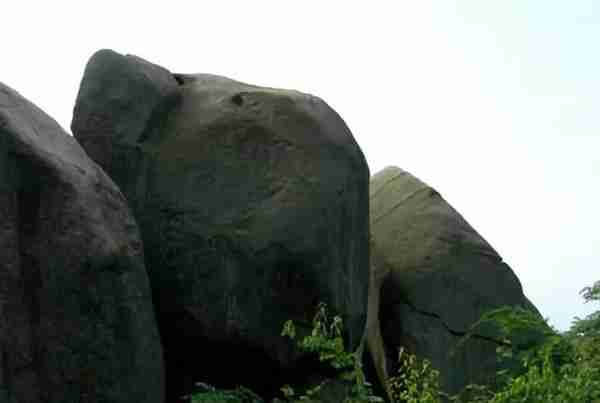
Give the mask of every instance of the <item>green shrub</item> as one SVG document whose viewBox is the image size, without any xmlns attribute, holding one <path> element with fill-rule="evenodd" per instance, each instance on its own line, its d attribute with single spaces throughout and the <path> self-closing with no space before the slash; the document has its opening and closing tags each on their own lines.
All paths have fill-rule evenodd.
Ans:
<svg viewBox="0 0 600 403">
<path fill-rule="evenodd" d="M 342 333 L 343 322 L 340 316 L 335 316 L 331 321 L 328 317 L 326 304 L 320 303 L 313 319 L 313 328 L 311 334 L 298 342 L 298 347 L 303 351 L 319 354 L 319 360 L 340 371 L 339 379 L 351 385 L 348 396 L 345 400 L 346 403 L 383 402 L 382 398 L 374 395 L 370 385 L 366 380 L 362 367 L 361 358 L 354 353 L 345 351 Z M 325 381 L 307 391 L 298 399 L 305 400 L 317 398 L 326 382 Z M 293 341 L 296 337 L 296 330 L 292 321 L 287 321 L 284 325 L 281 335 L 290 337 Z M 295 392 L 289 385 L 285 385 L 282 390 L 287 399 L 295 398 Z"/>
<path fill-rule="evenodd" d="M 572 346 L 561 338 L 556 331 L 549 326 L 546 321 L 530 310 L 520 307 L 504 306 L 499 308 L 485 312 L 477 322 L 472 325 L 466 335 L 462 337 L 454 350 L 462 347 L 467 340 L 477 333 L 493 333 L 495 338 L 499 343 L 497 349 L 497 358 L 499 370 L 496 379 L 496 387 L 503 388 L 511 378 L 525 374 L 528 365 L 539 364 L 543 363 L 543 356 L 546 349 L 550 353 L 556 369 L 565 364 L 571 359 L 573 352 Z"/>
<path fill-rule="evenodd" d="M 394 401 L 410 403 L 439 403 L 441 394 L 439 387 L 439 372 L 432 367 L 429 361 L 425 359 L 420 360 L 414 355 L 405 353 L 404 348 L 400 348 L 398 360 L 399 364 L 398 374 L 388 380 L 389 385 Z"/>
<path fill-rule="evenodd" d="M 561 335 L 533 312 L 517 307 L 502 307 L 486 313 L 481 318 L 460 341 L 458 348 L 481 326 L 493 324 L 501 342 L 497 350 L 500 367 L 497 377 L 496 393 L 484 385 L 468 385 L 459 395 L 449 396 L 439 390 L 439 372 L 433 368 L 428 360 L 420 359 L 400 348 L 398 373 L 389 379 L 389 388 L 392 394 L 393 403 L 439 403 L 446 400 L 457 403 L 600 403 L 600 310 L 582 320 L 577 318 L 570 331 Z M 344 393 L 344 403 L 383 402 L 382 398 L 374 395 L 362 369 L 361 358 L 354 353 L 345 351 L 342 333 L 343 323 L 339 315 L 329 320 L 326 305 L 321 302 L 313 319 L 311 333 L 298 342 L 298 347 L 303 351 L 318 354 L 320 361 L 338 370 L 338 377 L 347 387 Z M 232 391 L 221 391 L 205 385 L 205 391 L 191 395 L 191 403 L 262 403 L 261 398 L 248 389 L 240 387 Z M 281 389 L 287 401 L 319 401 L 323 396 L 324 387 L 331 387 L 331 380 L 326 380 L 298 395 L 290 385 L 284 385 Z M 582 291 L 587 301 L 600 301 L 600 282 Z M 281 335 L 294 339 L 298 337 L 294 323 L 288 320 L 284 325 Z"/>
<path fill-rule="evenodd" d="M 600 373 L 589 368 L 571 364 L 566 364 L 558 370 L 554 368 L 550 354 L 545 354 L 543 363 L 528 366 L 526 373 L 510 380 L 505 388 L 494 395 L 489 403 L 507 403 L 511 402 L 534 403 L 591 403 L 600 400 Z"/>
<path fill-rule="evenodd" d="M 594 343 L 580 341 L 579 350 L 565 337 L 554 330 L 545 322 L 530 312 L 519 308 L 504 307 L 489 312 L 483 315 L 478 325 L 485 322 L 494 323 L 502 337 L 503 344 L 498 348 L 498 360 L 506 367 L 498 372 L 498 378 L 503 380 L 502 387 L 495 394 L 489 387 L 481 385 L 470 385 L 458 395 L 449 396 L 439 390 L 439 374 L 427 360 L 421 360 L 400 349 L 398 374 L 389 380 L 390 388 L 395 402 L 411 403 L 439 403 L 445 399 L 457 403 L 600 403 L 600 370 L 597 364 L 599 356 L 590 353 L 592 347 L 598 349 Z M 507 369 L 506 362 L 519 364 Z M 469 336 L 461 340 L 462 344 Z"/>
<path fill-rule="evenodd" d="M 190 398 L 190 403 L 263 403 L 261 398 L 249 389 L 239 386 L 235 389 L 231 390 L 220 390 L 208 385 L 201 383 L 195 384 L 202 387 L 203 391 L 195 393 L 189 396 Z"/>
</svg>

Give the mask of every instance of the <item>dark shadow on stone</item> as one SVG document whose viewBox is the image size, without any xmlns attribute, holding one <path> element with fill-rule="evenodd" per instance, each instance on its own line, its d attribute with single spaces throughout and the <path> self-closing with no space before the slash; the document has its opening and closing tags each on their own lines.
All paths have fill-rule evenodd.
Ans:
<svg viewBox="0 0 600 403">
<path fill-rule="evenodd" d="M 397 322 L 394 310 L 394 305 L 381 304 L 379 313 L 379 317 L 381 329 L 381 334 L 385 350 L 387 366 L 387 371 L 389 376 L 394 376 L 397 372 L 399 368 L 398 359 L 398 342 L 403 339 L 402 334 L 402 324 Z M 404 346 L 409 348 L 411 346 Z"/>
<path fill-rule="evenodd" d="M 366 381 L 372 385 L 372 390 L 373 394 L 384 399 L 385 402 L 389 402 L 386 392 L 383 386 L 379 381 L 374 363 L 371 355 L 366 350 L 362 356 L 362 362 L 363 370 L 365 377 Z"/>
<path fill-rule="evenodd" d="M 46 167 L 40 166 L 32 161 L 21 161 L 20 165 L 21 171 L 21 183 L 17 195 L 18 210 L 19 244 L 22 277 L 25 295 L 29 306 L 30 324 L 34 338 L 34 344 L 32 354 L 33 365 L 39 365 L 39 342 L 37 338 L 41 316 L 40 307 L 40 291 L 42 284 L 39 261 L 36 257 L 35 246 L 37 240 L 40 220 L 40 211 L 42 196 L 42 183 L 48 183 L 50 187 L 58 184 L 48 175 L 43 173 Z"/>
<path fill-rule="evenodd" d="M 170 112 L 177 108 L 180 105 L 182 98 L 181 94 L 178 90 L 163 97 L 163 99 L 154 108 L 148 120 L 144 129 L 141 133 L 137 140 L 137 143 L 143 143 L 151 139 L 155 139 L 159 138 L 170 115 Z M 181 81 L 179 85 L 183 85 L 183 81 Z"/>
<path fill-rule="evenodd" d="M 335 370 L 327 368 L 314 357 L 306 357 L 298 361 L 297 365 L 290 369 L 283 368 L 263 351 L 240 344 L 220 342 L 208 339 L 197 331 L 197 324 L 192 315 L 186 312 L 169 312 L 157 315 L 164 353 L 166 377 L 166 402 L 170 403 L 190 401 L 183 397 L 200 390 L 195 385 L 200 382 L 213 386 L 218 389 L 234 389 L 238 386 L 243 386 L 251 390 L 267 402 L 276 397 L 283 398 L 280 388 L 286 384 L 294 385 L 303 385 L 315 378 L 335 377 Z"/>
<path fill-rule="evenodd" d="M 173 77 L 178 84 L 181 85 L 185 85 L 185 75 L 181 74 L 173 74 Z"/>
<path fill-rule="evenodd" d="M 240 95 L 242 94 L 237 94 L 231 97 L 231 101 L 236 105 L 238 106 L 242 106 L 244 101 L 242 96 Z"/>
</svg>

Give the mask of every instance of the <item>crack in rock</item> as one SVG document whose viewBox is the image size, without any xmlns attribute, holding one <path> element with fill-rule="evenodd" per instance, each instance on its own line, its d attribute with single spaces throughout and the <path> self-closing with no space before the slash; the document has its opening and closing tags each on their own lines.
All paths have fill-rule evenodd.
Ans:
<svg viewBox="0 0 600 403">
<path fill-rule="evenodd" d="M 421 310 L 417 309 L 412 303 L 405 301 L 397 304 L 404 305 L 408 306 L 410 310 L 421 315 L 431 317 L 437 319 L 441 324 L 448 332 L 454 336 L 461 337 L 465 336 L 469 333 L 466 331 L 461 331 L 453 329 L 445 322 L 439 314 L 434 313 Z M 503 346 L 509 347 L 512 345 L 510 343 L 487 336 L 482 335 L 474 333 L 469 337 L 491 342 Z"/>
</svg>

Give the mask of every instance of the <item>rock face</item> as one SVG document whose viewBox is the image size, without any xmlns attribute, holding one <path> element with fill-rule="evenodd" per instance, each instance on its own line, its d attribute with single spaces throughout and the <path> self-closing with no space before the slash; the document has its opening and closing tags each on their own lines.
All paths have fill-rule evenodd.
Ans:
<svg viewBox="0 0 600 403">
<path fill-rule="evenodd" d="M 381 287 L 379 320 L 387 364 L 379 369 L 381 379 L 384 369 L 394 374 L 398 347 L 403 346 L 410 352 L 430 360 L 441 373 L 441 385 L 447 392 L 456 393 L 469 383 L 490 383 L 496 371 L 494 334 L 480 334 L 472 339 L 451 358 L 448 354 L 460 337 L 485 311 L 505 305 L 518 305 L 536 310 L 524 295 L 519 280 L 489 244 L 433 189 L 405 171 L 395 167 L 388 167 L 372 177 L 370 185 L 370 217 L 372 240 L 379 253 L 372 253 L 373 258 L 378 257 L 378 264 L 371 265 L 378 272 L 371 277 L 380 279 Z M 373 330 L 370 342 L 372 352 L 381 363 L 381 342 Z"/>
<path fill-rule="evenodd" d="M 89 155 L 105 169 L 126 195 L 141 229 L 167 364 L 167 386 L 172 396 L 187 390 L 192 381 L 212 381 L 217 385 L 221 378 L 211 361 L 232 359 L 239 364 L 222 375 L 235 383 L 237 370 L 245 385 L 277 389 L 285 368 L 300 366 L 288 340 L 279 335 L 284 321 L 290 319 L 309 325 L 317 303 L 323 301 L 344 318 L 350 347 L 357 347 L 366 319 L 369 253 L 368 187 L 369 173 L 365 158 L 342 119 L 321 99 L 298 92 L 253 86 L 208 74 L 178 75 L 138 58 L 104 50 L 95 54 L 87 65 L 76 103 L 72 131 Z M 264 368 L 259 375 L 254 369 L 259 361 Z"/>
<path fill-rule="evenodd" d="M 69 402 L 145 402 L 162 403 L 164 388 L 162 354 L 138 229 L 124 197 L 112 181 L 85 153 L 73 137 L 64 132 L 56 122 L 9 87 L 0 83 L 0 401 L 14 403 Z"/>
</svg>

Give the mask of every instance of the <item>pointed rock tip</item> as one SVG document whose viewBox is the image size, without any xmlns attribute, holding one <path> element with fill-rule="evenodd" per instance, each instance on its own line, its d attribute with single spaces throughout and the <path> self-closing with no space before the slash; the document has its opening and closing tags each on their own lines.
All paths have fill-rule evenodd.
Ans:
<svg viewBox="0 0 600 403">
<path fill-rule="evenodd" d="M 408 175 L 412 177 L 413 177 L 417 178 L 409 172 L 404 170 L 401 168 L 397 166 L 393 165 L 388 165 L 381 170 L 375 173 L 373 176 L 390 175 Z"/>
</svg>

